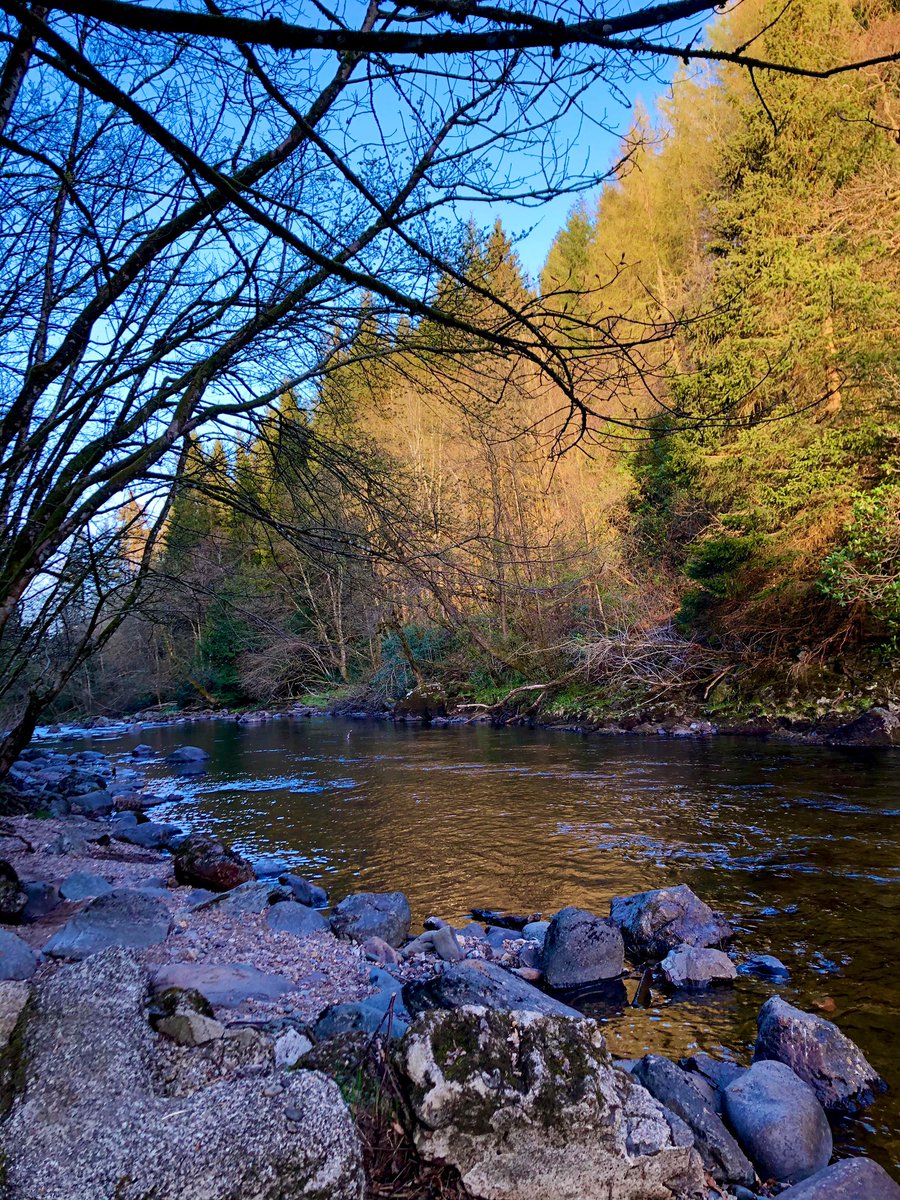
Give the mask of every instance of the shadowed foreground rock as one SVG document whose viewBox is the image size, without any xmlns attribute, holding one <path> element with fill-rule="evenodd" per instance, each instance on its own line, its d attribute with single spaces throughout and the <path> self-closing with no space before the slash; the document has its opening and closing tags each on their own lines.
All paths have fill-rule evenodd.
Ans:
<svg viewBox="0 0 900 1200">
<path fill-rule="evenodd" d="M 60 971 L 38 987 L 27 1022 L 20 1076 L 25 1080 L 3 1132 L 7 1200 L 253 1200 L 360 1200 L 364 1190 L 358 1136 L 335 1083 L 316 1073 L 303 1071 L 273 1077 L 271 1086 L 263 1090 L 258 1079 L 216 1083 L 185 1097 L 165 1099 L 153 1094 L 151 1066 L 157 1038 L 145 1020 L 146 978 L 138 962 L 125 951 L 114 949 Z"/>
<path fill-rule="evenodd" d="M 776 995 L 763 1005 L 758 1017 L 758 1036 L 754 1054 L 756 1060 L 774 1059 L 788 1065 L 814 1092 L 826 1111 L 836 1113 L 852 1113 L 871 1104 L 878 1093 L 885 1090 L 886 1084 L 866 1059 L 860 1049 L 831 1022 L 796 1008 Z"/>
<path fill-rule="evenodd" d="M 593 1022 L 525 1012 L 498 1012 L 476 1007 L 427 1014 L 413 1026 L 397 1050 L 397 1066 L 408 1090 L 415 1121 L 415 1143 L 424 1157 L 454 1164 L 470 1194 L 483 1200 L 659 1200 L 685 1200 L 706 1195 L 700 1158 L 691 1145 L 678 1144 L 663 1109 L 642 1087 L 612 1065 L 598 1026 Z"/>
</svg>

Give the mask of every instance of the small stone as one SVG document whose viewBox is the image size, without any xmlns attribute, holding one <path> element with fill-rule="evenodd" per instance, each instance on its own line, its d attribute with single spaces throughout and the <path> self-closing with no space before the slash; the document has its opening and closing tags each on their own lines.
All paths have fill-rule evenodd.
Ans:
<svg viewBox="0 0 900 1200">
<path fill-rule="evenodd" d="M 337 905 L 331 917 L 331 928 L 336 936 L 364 943 L 369 937 L 378 936 L 395 948 L 401 947 L 407 939 L 411 920 L 411 913 L 407 897 L 401 892 L 387 893 L 361 893 L 348 896 Z"/>
<path fill-rule="evenodd" d="M 41 958 L 22 938 L 8 930 L 0 929 L 0 981 L 23 981 L 32 978 Z"/>
<path fill-rule="evenodd" d="M 704 989 L 710 986 L 732 983 L 737 975 L 737 970 L 728 955 L 719 950 L 682 944 L 669 952 L 660 964 L 661 974 L 670 987 L 678 989 Z"/>
<path fill-rule="evenodd" d="M 401 956 L 395 949 L 382 939 L 378 937 L 370 937 L 361 945 L 366 958 L 370 961 L 395 965 L 400 964 Z"/>
<path fill-rule="evenodd" d="M 225 1027 L 215 1019 L 195 1012 L 180 1012 L 160 1019 L 156 1025 L 157 1031 L 179 1044 L 187 1046 L 200 1046 L 219 1039 L 224 1035 Z"/>
<path fill-rule="evenodd" d="M 310 1039 L 294 1029 L 288 1029 L 275 1040 L 274 1048 L 275 1064 L 279 1069 L 288 1069 L 294 1066 L 302 1056 L 312 1049 L 312 1043 Z"/>
</svg>

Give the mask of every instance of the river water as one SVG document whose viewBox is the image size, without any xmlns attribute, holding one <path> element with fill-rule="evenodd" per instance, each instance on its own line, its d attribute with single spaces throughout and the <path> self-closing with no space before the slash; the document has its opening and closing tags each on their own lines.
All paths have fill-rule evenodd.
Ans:
<svg viewBox="0 0 900 1200">
<path fill-rule="evenodd" d="M 655 993 L 651 1008 L 587 1006 L 602 1022 L 613 1054 L 631 1058 L 650 1050 L 676 1057 L 699 1049 L 747 1061 L 755 1038 L 755 1017 L 763 1001 L 776 991 L 807 1010 L 819 1007 L 860 1045 L 892 1089 L 868 1111 L 836 1132 L 839 1153 L 868 1152 L 900 1176 L 900 984 L 896 965 L 900 928 L 900 752 L 816 748 L 736 738 L 689 740 L 584 737 L 562 732 L 465 726 L 433 729 L 321 719 L 246 726 L 218 721 L 165 727 L 103 740 L 102 748 L 114 754 L 143 741 L 164 753 L 180 744 L 200 745 L 212 754 L 206 776 L 172 781 L 159 764 L 151 768 L 154 788 L 182 795 L 154 811 L 154 817 L 217 833 L 250 857 L 287 857 L 300 873 L 327 886 L 335 901 L 351 891 L 405 891 L 418 924 L 429 914 L 460 921 L 474 905 L 550 914 L 567 904 L 606 914 L 612 896 L 683 882 L 739 925 L 736 952 L 773 952 L 792 970 L 786 984 L 741 977 L 735 987 L 692 1000 L 669 1000 Z"/>
</svg>

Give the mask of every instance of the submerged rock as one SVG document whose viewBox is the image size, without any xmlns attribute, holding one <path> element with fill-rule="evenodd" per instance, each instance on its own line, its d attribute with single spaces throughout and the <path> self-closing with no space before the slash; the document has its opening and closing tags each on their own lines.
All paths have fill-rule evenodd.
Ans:
<svg viewBox="0 0 900 1200">
<path fill-rule="evenodd" d="M 750 956 L 741 963 L 739 968 L 740 974 L 751 974 L 769 978 L 787 978 L 790 974 L 789 968 L 777 957 L 767 954 L 756 954 Z"/>
<path fill-rule="evenodd" d="M 162 899 L 148 891 L 123 888 L 117 888 L 92 900 L 88 905 L 69 920 L 44 946 L 45 953 L 56 958 L 84 959 L 110 947 L 142 949 L 158 944 L 165 940 L 171 926 L 169 911 Z"/>
<path fill-rule="evenodd" d="M 166 757 L 166 762 L 172 764 L 198 764 L 208 761 L 210 757 L 209 753 L 201 748 L 193 746 L 182 746 L 171 752 Z"/>
<path fill-rule="evenodd" d="M 706 1195 L 701 1162 L 691 1145 L 678 1145 L 662 1107 L 641 1087 L 613 1067 L 597 1024 L 583 1018 L 576 1020 L 531 1012 L 498 1012 L 478 1007 L 430 1013 L 415 1024 L 400 1044 L 395 1059 L 409 1094 L 416 1146 L 425 1158 L 455 1165 L 470 1196 L 492 1200 L 593 1200 L 602 1195 L 624 1200 L 685 1200 Z"/>
<path fill-rule="evenodd" d="M 726 920 L 714 912 L 685 884 L 670 888 L 655 889 L 627 897 L 615 897 L 611 903 L 611 921 L 620 927 L 628 952 L 638 958 L 661 958 L 680 945 L 709 946 L 728 941 L 733 937 L 733 930 Z"/>
<path fill-rule="evenodd" d="M 378 937 L 395 948 L 400 948 L 407 939 L 411 920 L 411 913 L 407 897 L 401 892 L 386 893 L 359 893 L 347 897 L 336 906 L 331 918 L 331 927 L 336 936 L 362 943 L 372 937 Z"/>
<path fill-rule="evenodd" d="M 878 1093 L 886 1089 L 886 1084 L 868 1062 L 860 1049 L 833 1024 L 823 1018 L 796 1008 L 776 995 L 763 1005 L 757 1020 L 758 1034 L 754 1055 L 755 1060 L 773 1059 L 786 1064 L 814 1091 L 819 1101 L 828 1112 L 852 1113 L 871 1104 Z"/>
<path fill-rule="evenodd" d="M 550 996 L 495 963 L 483 960 L 465 960 L 458 963 L 448 964 L 431 978 L 408 983 L 403 988 L 404 1003 L 412 1014 L 419 1014 L 435 1008 L 446 1009 L 475 1006 L 498 1011 L 524 1010 L 560 1016 L 581 1018 L 582 1014 Z"/>
<path fill-rule="evenodd" d="M 700 990 L 715 985 L 721 985 L 733 982 L 737 975 L 735 965 L 724 952 L 706 947 L 699 947 L 683 944 L 670 951 L 660 964 L 660 973 L 671 988 Z"/>
<path fill-rule="evenodd" d="M 727 1182 L 751 1185 L 755 1177 L 752 1166 L 734 1138 L 715 1111 L 715 1107 L 697 1086 L 692 1076 L 664 1057 L 656 1055 L 646 1055 L 632 1068 L 632 1074 L 656 1099 L 685 1123 L 691 1131 L 695 1145 L 702 1158 L 704 1166 L 718 1182 Z"/>
<path fill-rule="evenodd" d="M 23 1088 L 2 1131 L 8 1200 L 171 1200 L 232 1200 L 238 1196 L 262 1200 L 282 1200 L 286 1196 L 362 1200 L 364 1185 L 359 1142 L 353 1123 L 335 1083 L 307 1070 L 281 1075 L 278 1088 L 260 1089 L 258 1078 L 222 1081 L 170 1100 L 155 1095 L 151 1067 L 158 1039 L 143 1017 L 147 980 L 137 961 L 125 952 L 113 950 L 59 972 L 38 986 L 26 1028 L 21 1072 Z"/>
<path fill-rule="evenodd" d="M 775 1061 L 759 1061 L 725 1089 L 725 1113 L 740 1142 L 755 1164 L 762 1179 L 773 1178 L 781 1182 L 797 1182 L 815 1173 L 828 1164 L 833 1150 L 831 1132 L 825 1112 L 812 1090 L 785 1064 Z"/>
<path fill-rule="evenodd" d="M 566 907 L 552 918 L 544 940 L 542 961 L 545 979 L 549 986 L 556 989 L 574 988 L 584 984 L 618 977 L 624 969 L 624 943 L 618 927 L 586 910 L 575 907 Z"/>
</svg>

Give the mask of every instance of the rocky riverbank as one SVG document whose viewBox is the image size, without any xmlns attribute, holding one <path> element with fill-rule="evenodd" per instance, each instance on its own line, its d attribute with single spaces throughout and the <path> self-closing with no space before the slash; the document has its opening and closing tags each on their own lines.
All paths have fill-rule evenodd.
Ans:
<svg viewBox="0 0 900 1200">
<path fill-rule="evenodd" d="M 549 916 L 481 911 L 460 928 L 431 917 L 417 934 L 403 894 L 355 894 L 330 907 L 325 891 L 284 864 L 252 864 L 224 844 L 151 819 L 156 796 L 142 785 L 150 748 L 137 747 L 127 768 L 94 751 L 66 755 L 40 745 L 26 752 L 11 774 L 0 834 L 0 1126 L 8 1200 L 254 1200 L 440 1196 L 494 1200 L 704 1200 L 782 1195 L 789 1200 L 900 1199 L 900 1187 L 866 1158 L 833 1163 L 831 1120 L 873 1104 L 885 1083 L 835 1025 L 777 996 L 783 965 L 765 954 L 739 964 L 772 980 L 772 997 L 762 1006 L 752 1064 L 697 1055 L 677 1063 L 652 1053 L 628 1062 L 611 1060 L 599 1026 L 574 1008 L 580 988 L 603 989 L 621 1003 L 628 978 L 637 1004 L 658 990 L 677 996 L 734 984 L 733 927 L 684 885 L 613 899 L 607 915 L 569 907 Z M 203 771 L 204 752 L 186 745 L 172 755 L 172 771 Z"/>
</svg>

